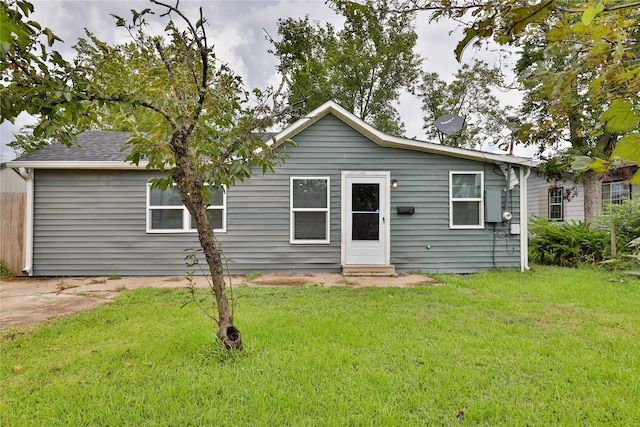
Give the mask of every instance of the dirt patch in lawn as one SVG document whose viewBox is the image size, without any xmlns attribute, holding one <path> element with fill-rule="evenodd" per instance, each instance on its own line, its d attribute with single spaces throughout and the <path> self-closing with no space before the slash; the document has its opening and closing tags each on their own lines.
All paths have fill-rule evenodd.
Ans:
<svg viewBox="0 0 640 427">
<path fill-rule="evenodd" d="M 184 277 L 172 276 L 127 276 L 118 278 L 96 277 L 34 278 L 18 277 L 0 281 L 0 330 L 37 324 L 51 318 L 95 307 L 112 300 L 120 291 L 142 287 L 186 287 L 188 283 Z M 370 286 L 387 287 L 427 286 L 437 284 L 436 280 L 425 275 L 413 274 L 401 274 L 391 277 L 368 276 L 362 277 L 347 277 L 335 272 L 325 274 L 261 274 L 256 276 L 240 275 L 230 277 L 232 284 L 237 287 L 254 286 L 337 286 L 366 287 Z M 207 286 L 206 277 L 195 277 L 196 284 L 200 287 Z"/>
</svg>

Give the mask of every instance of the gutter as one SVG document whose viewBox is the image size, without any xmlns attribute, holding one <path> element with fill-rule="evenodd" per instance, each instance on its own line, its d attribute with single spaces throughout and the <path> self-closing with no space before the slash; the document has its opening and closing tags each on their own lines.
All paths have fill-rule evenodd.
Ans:
<svg viewBox="0 0 640 427">
<path fill-rule="evenodd" d="M 20 167 L 17 171 L 25 180 L 27 185 L 26 198 L 26 219 L 24 241 L 25 239 L 25 263 L 22 272 L 29 276 L 33 276 L 33 227 L 34 205 L 34 189 L 33 170 Z"/>
<path fill-rule="evenodd" d="M 527 189 L 528 185 L 527 180 L 531 173 L 531 168 L 527 168 L 525 173 L 521 167 L 520 172 L 521 187 L 520 185 L 520 231 L 521 265 L 521 272 L 528 271 L 530 268 L 528 264 L 528 200 Z"/>
</svg>

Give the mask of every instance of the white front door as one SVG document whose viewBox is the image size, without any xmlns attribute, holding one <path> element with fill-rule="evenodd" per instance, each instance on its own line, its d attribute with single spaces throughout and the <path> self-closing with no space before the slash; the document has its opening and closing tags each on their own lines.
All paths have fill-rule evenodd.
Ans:
<svg viewBox="0 0 640 427">
<path fill-rule="evenodd" d="M 348 265 L 389 265 L 388 233 L 389 227 L 389 203 L 388 198 L 389 172 L 343 172 L 342 182 L 343 186 L 342 198 L 343 214 L 343 264 Z"/>
</svg>

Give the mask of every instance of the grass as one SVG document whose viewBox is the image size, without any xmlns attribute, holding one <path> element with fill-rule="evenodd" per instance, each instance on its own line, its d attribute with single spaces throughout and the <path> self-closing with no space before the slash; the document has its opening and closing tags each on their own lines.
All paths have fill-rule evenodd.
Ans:
<svg viewBox="0 0 640 427">
<path fill-rule="evenodd" d="M 442 286 L 413 288 L 324 288 L 315 286 L 271 288 L 247 287 L 233 290 L 239 299 L 236 323 L 243 333 L 246 351 L 227 353 L 219 350 L 212 325 L 191 305 L 181 308 L 187 296 L 186 289 L 141 289 L 124 292 L 115 302 L 27 330 L 5 332 L 1 345 L 1 425 L 182 426 L 286 426 L 563 425 L 640 425 L 640 280 L 598 270 L 545 267 L 529 273 L 493 272 L 466 276 L 442 275 Z"/>
</svg>

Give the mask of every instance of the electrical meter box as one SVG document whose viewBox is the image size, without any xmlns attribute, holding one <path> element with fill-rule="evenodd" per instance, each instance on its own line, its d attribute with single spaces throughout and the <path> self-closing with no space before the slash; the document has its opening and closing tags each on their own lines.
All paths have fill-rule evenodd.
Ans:
<svg viewBox="0 0 640 427">
<path fill-rule="evenodd" d="M 503 221 L 502 214 L 502 190 L 487 190 L 485 193 L 485 222 L 490 223 L 499 223 Z"/>
</svg>

